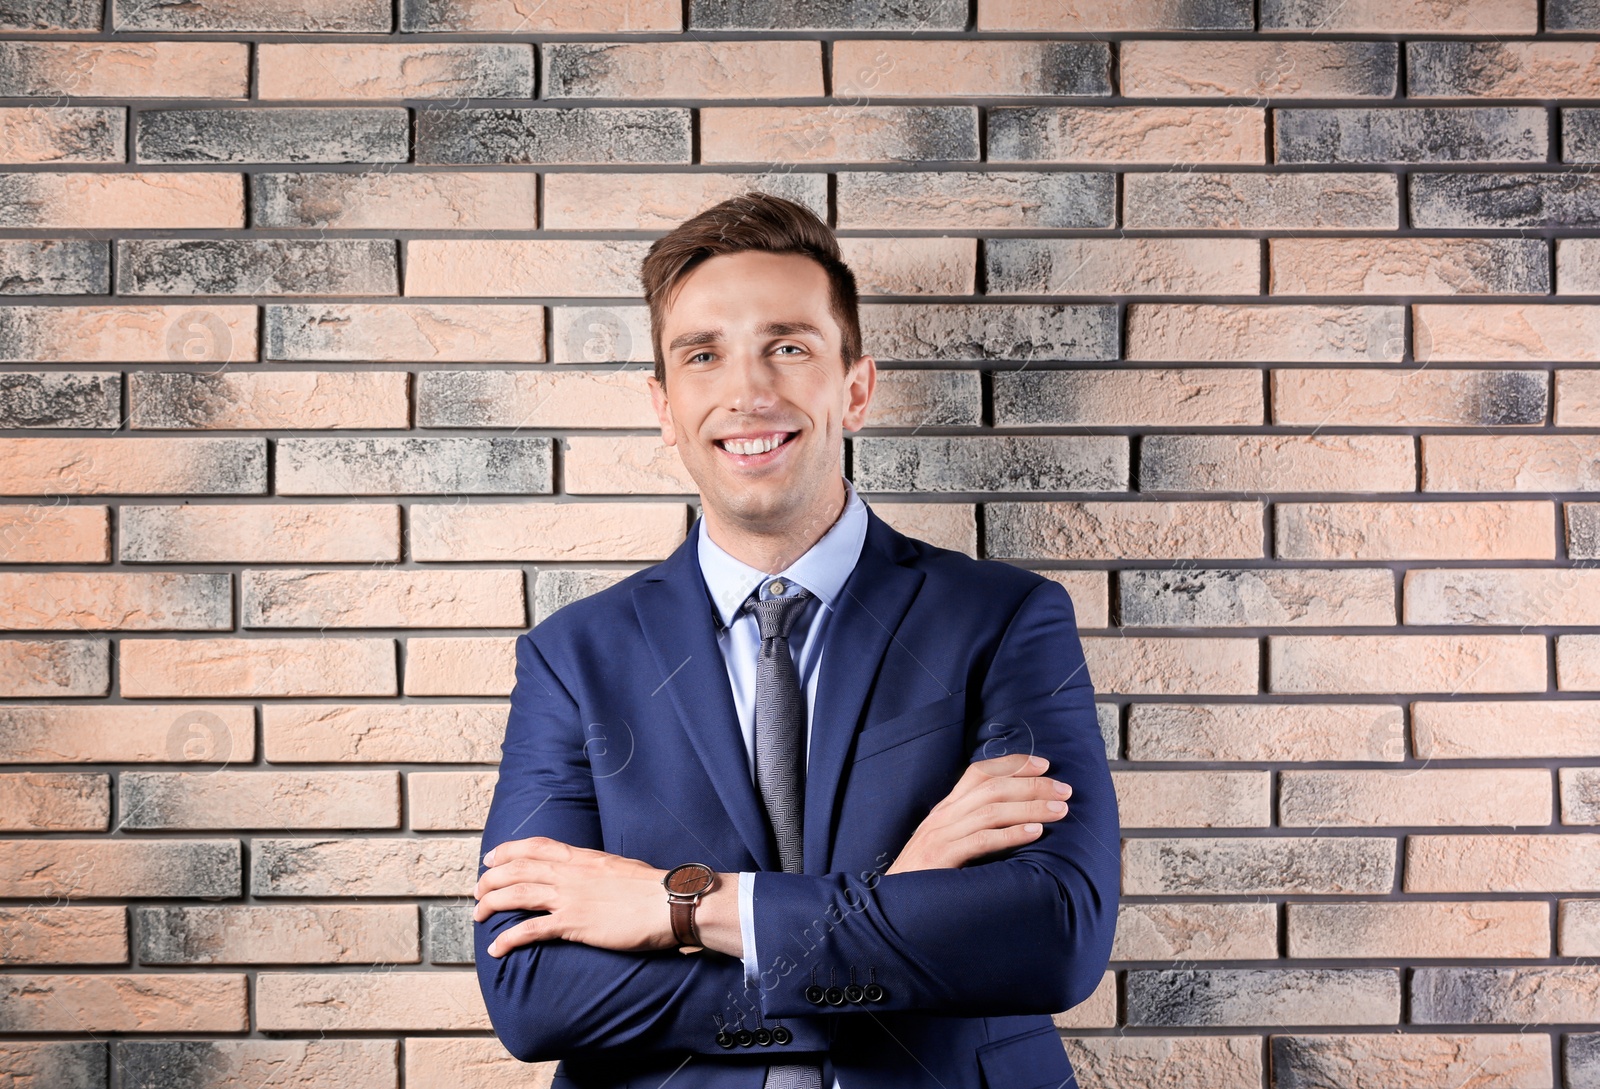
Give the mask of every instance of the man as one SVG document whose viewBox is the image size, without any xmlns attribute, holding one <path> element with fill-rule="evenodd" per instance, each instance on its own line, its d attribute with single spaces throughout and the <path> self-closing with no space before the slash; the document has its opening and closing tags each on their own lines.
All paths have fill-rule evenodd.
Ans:
<svg viewBox="0 0 1600 1089">
<path fill-rule="evenodd" d="M 1011 565 L 974 559 L 898 534 L 872 512 L 842 475 L 843 433 L 862 427 L 875 383 L 875 360 L 861 351 L 855 284 L 831 231 L 803 206 L 752 192 L 704 211 L 652 245 L 643 270 L 657 364 L 650 388 L 663 433 L 700 489 L 702 515 L 669 559 L 560 610 L 516 641 L 517 672 L 498 782 L 486 822 L 475 924 L 478 977 L 499 1039 L 524 1062 L 561 1058 L 557 1086 L 694 1086 L 700 1089 L 1059 1089 L 1076 1083 L 1051 1015 L 1086 999 L 1108 962 L 1118 900 L 1117 811 L 1071 601 L 1059 584 Z"/>
</svg>

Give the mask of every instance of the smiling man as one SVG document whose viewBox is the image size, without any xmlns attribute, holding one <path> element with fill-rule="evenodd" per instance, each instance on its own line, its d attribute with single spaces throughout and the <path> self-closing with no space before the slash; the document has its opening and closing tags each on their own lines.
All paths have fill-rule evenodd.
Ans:
<svg viewBox="0 0 1600 1089">
<path fill-rule="evenodd" d="M 976 560 L 896 532 L 866 504 L 843 474 L 844 434 L 862 428 L 877 381 L 876 361 L 862 350 L 855 280 L 830 229 L 800 204 L 753 192 L 708 208 L 653 244 L 642 268 L 657 363 L 650 387 L 664 442 L 676 448 L 701 497 L 701 514 L 671 557 L 557 612 L 516 641 L 517 670 L 500 771 L 486 823 L 474 918 L 478 976 L 496 1034 L 523 1061 L 561 1059 L 556 1086 L 694 1085 L 700 1089 L 1059 1089 L 1076 1083 L 1051 1015 L 1084 1001 L 1102 980 L 1119 903 L 1118 816 L 1071 600 L 1058 583 L 1004 563 Z"/>
</svg>

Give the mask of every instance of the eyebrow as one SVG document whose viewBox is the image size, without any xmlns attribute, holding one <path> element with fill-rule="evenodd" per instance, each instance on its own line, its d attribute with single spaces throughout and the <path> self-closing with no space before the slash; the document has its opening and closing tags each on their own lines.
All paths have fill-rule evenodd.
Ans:
<svg viewBox="0 0 1600 1089">
<path fill-rule="evenodd" d="M 808 335 L 825 342 L 826 338 L 822 331 L 811 323 L 799 321 L 778 321 L 762 323 L 756 330 L 757 335 L 766 336 L 779 336 Z M 667 350 L 674 351 L 680 348 L 715 343 L 723 338 L 723 330 L 713 328 L 679 335 L 670 342 Z"/>
</svg>

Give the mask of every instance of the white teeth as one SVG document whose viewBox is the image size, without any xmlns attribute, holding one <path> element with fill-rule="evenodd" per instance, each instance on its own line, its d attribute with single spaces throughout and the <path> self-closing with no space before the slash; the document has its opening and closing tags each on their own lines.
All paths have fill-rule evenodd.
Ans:
<svg viewBox="0 0 1600 1089">
<path fill-rule="evenodd" d="M 732 439 L 723 440 L 722 446 L 730 452 L 745 455 L 761 454 L 767 452 L 781 444 L 787 437 L 787 433 L 763 439 L 746 440 Z"/>
</svg>

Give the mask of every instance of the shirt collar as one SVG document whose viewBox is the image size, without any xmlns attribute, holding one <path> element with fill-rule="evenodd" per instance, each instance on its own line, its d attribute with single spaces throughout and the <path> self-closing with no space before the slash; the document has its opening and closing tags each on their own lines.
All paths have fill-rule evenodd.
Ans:
<svg viewBox="0 0 1600 1089">
<path fill-rule="evenodd" d="M 867 507 L 846 477 L 847 502 L 844 510 L 827 532 L 802 555 L 777 575 L 761 571 L 732 556 L 709 537 L 703 515 L 698 520 L 698 558 L 705 581 L 723 628 L 731 625 L 740 606 L 764 580 L 780 576 L 799 584 L 832 608 L 860 555 L 868 526 Z"/>
</svg>

